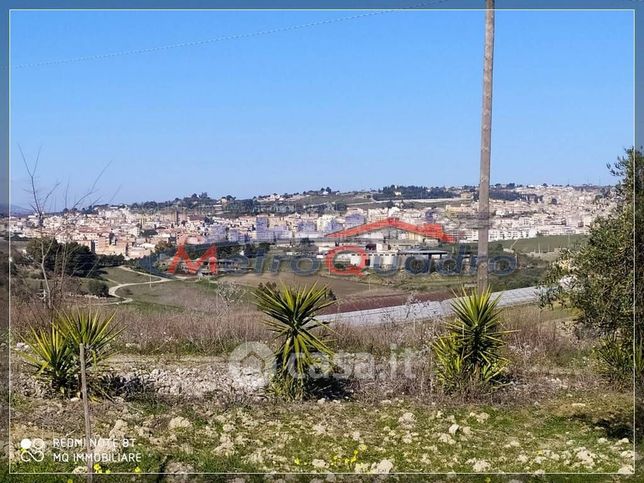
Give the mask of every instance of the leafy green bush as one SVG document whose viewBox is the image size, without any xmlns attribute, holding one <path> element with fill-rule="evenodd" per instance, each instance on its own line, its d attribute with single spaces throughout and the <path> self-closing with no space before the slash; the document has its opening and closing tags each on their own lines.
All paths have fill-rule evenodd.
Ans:
<svg viewBox="0 0 644 483">
<path fill-rule="evenodd" d="M 109 289 L 107 285 L 103 282 L 94 279 L 90 279 L 87 286 L 89 293 L 96 296 L 101 297 L 108 297 L 109 293 Z"/>
<path fill-rule="evenodd" d="M 586 242 L 576 247 L 562 250 L 558 260 L 551 264 L 543 280 L 541 300 L 542 305 L 571 307 L 575 309 L 578 333 L 588 338 L 596 339 L 598 343 L 595 353 L 599 361 L 600 371 L 612 381 L 632 381 L 634 361 L 637 379 L 641 384 L 642 374 L 642 345 L 644 341 L 644 290 L 633 290 L 634 282 L 644 279 L 644 251 L 640 248 L 644 243 L 644 203 L 635 203 L 636 199 L 641 200 L 644 195 L 644 158 L 640 149 L 628 148 L 608 170 L 620 179 L 615 188 L 617 204 L 607 216 L 596 219 L 591 226 Z M 633 359 L 633 347 L 638 348 Z"/>
<path fill-rule="evenodd" d="M 122 330 L 113 323 L 114 315 L 105 317 L 96 312 L 78 310 L 72 313 L 60 312 L 54 318 L 49 327 L 37 329 L 32 328 L 24 340 L 32 350 L 23 354 L 25 361 L 35 369 L 36 376 L 47 381 L 54 390 L 66 396 L 77 395 L 80 390 L 80 345 L 84 344 L 86 351 L 86 367 L 88 373 L 97 372 L 100 367 L 116 350 L 113 343 Z"/>
<path fill-rule="evenodd" d="M 457 317 L 446 325 L 447 332 L 436 340 L 432 347 L 437 366 L 437 377 L 447 392 L 468 392 L 495 388 L 503 383 L 508 361 L 501 355 L 505 344 L 503 336 L 510 332 L 501 329 L 501 310 L 498 306 L 498 298 L 493 301 L 489 290 L 481 294 L 474 293 L 469 295 L 463 290 L 463 295 L 451 304 Z"/>
<path fill-rule="evenodd" d="M 641 340 L 633 346 L 632 342 L 617 336 L 609 336 L 602 339 L 598 345 L 594 350 L 594 354 L 598 362 L 599 370 L 600 374 L 612 382 L 622 385 L 628 385 L 632 383 L 633 374 L 635 370 L 636 382 L 641 385 L 644 372 L 644 344 Z"/>
<path fill-rule="evenodd" d="M 333 352 L 321 337 L 312 332 L 317 328 L 326 328 L 327 324 L 314 318 L 324 308 L 334 303 L 328 296 L 327 287 L 318 288 L 315 284 L 308 288 L 292 288 L 284 286 L 280 289 L 268 285 L 255 290 L 256 304 L 259 310 L 271 318 L 265 321 L 271 331 L 275 333 L 281 345 L 274 351 L 276 371 L 272 383 L 274 393 L 286 399 L 302 399 L 309 394 L 314 372 L 325 361 L 333 357 Z"/>
</svg>

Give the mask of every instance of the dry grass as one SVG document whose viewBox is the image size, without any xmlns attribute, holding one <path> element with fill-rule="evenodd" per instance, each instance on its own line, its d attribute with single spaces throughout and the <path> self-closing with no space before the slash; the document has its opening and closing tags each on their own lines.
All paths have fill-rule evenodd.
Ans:
<svg viewBox="0 0 644 483">
<path fill-rule="evenodd" d="M 240 302 L 232 295 L 225 292 L 201 299 L 199 309 L 173 308 L 156 304 L 139 303 L 100 307 L 104 312 L 116 311 L 116 321 L 124 327 L 120 340 L 122 353 L 163 356 L 201 355 L 206 356 L 224 356 L 244 342 L 259 341 L 275 348 L 276 343 L 262 321 L 262 316 L 247 302 Z M 430 320 L 414 323 L 388 323 L 376 326 L 351 326 L 344 324 L 331 325 L 330 345 L 336 352 L 351 357 L 365 355 L 371 357 L 373 368 L 371 377 L 356 377 L 357 364 L 352 366 L 348 376 L 353 399 L 371 402 L 395 398 L 402 395 L 434 404 L 456 404 L 467 401 L 465 397 L 444 394 L 436 383 L 431 347 L 432 343 L 443 331 L 443 321 Z M 574 389 L 597 388 L 600 381 L 587 362 L 587 342 L 582 343 L 573 336 L 563 311 L 543 311 L 535 306 L 504 309 L 505 328 L 515 331 L 507 337 L 512 386 L 492 394 L 475 395 L 474 400 L 494 404 L 510 404 L 521 399 L 542 400 L 564 386 Z M 38 321 L 47 321 L 47 312 L 40 306 L 23 304 L 13 307 L 13 334 L 23 333 L 28 324 Z M 390 362 L 397 360 L 393 370 Z"/>
<path fill-rule="evenodd" d="M 232 309 L 228 308 L 216 307 L 210 312 L 191 310 L 174 311 L 170 310 L 143 310 L 137 306 L 127 307 L 117 310 L 117 319 L 124 327 L 122 338 L 126 348 L 131 351 L 146 353 L 165 353 L 169 352 L 211 354 L 220 354 L 229 352 L 241 343 L 248 341 L 269 341 L 270 335 L 259 319 L 259 314 L 251 309 L 240 307 Z"/>
<path fill-rule="evenodd" d="M 258 340 L 268 341 L 270 337 L 260 319 L 260 314 L 247 304 L 239 304 L 227 299 L 227 294 L 222 294 L 199 298 L 193 289 L 191 293 L 199 302 L 199 309 L 178 308 L 146 303 L 138 303 L 119 305 L 100 305 L 92 308 L 107 314 L 116 313 L 115 321 L 124 328 L 119 340 L 122 345 L 121 350 L 128 352 L 153 353 L 180 353 L 217 354 L 226 353 L 245 341 Z M 17 341 L 28 332 L 29 327 L 48 326 L 55 313 L 46 309 L 41 303 L 34 301 L 17 303 L 17 299 L 13 304 L 11 326 L 12 334 Z M 184 300 L 187 305 L 191 300 Z"/>
<path fill-rule="evenodd" d="M 513 332 L 508 335 L 507 339 L 514 365 L 520 367 L 531 370 L 536 366 L 542 367 L 569 366 L 586 355 L 590 348 L 591 342 L 578 339 L 572 332 L 574 322 L 570 314 L 561 310 L 546 310 L 533 306 L 517 307 L 504 311 L 505 328 Z"/>
<path fill-rule="evenodd" d="M 426 350 L 441 329 L 442 322 L 435 320 L 407 323 L 389 323 L 373 326 L 351 326 L 347 324 L 332 325 L 332 338 L 334 342 L 334 347 L 338 350 L 350 352 L 364 352 L 379 356 L 388 356 L 392 350 L 396 351 L 405 349 Z"/>
<path fill-rule="evenodd" d="M 230 351 L 242 342 L 255 341 L 272 342 L 272 337 L 262 322 L 262 316 L 238 289 L 228 284 L 199 284 L 178 282 L 137 288 L 147 291 L 150 298 L 133 304 L 97 307 L 104 312 L 116 311 L 117 321 L 125 328 L 121 339 L 126 351 L 148 353 L 178 352 L 220 355 Z M 503 312 L 506 328 L 513 331 L 507 338 L 514 365 L 524 367 L 566 365 L 586 349 L 587 345 L 576 339 L 570 331 L 569 314 L 563 311 L 542 310 L 534 306 L 506 308 Z M 376 326 L 350 326 L 346 324 L 332 324 L 329 336 L 336 351 L 372 354 L 377 357 L 388 357 L 393 352 L 409 349 L 428 352 L 432 342 L 441 331 L 442 321 L 430 320 L 410 323 L 387 323 Z M 13 333 L 24 333 L 27 326 L 44 324 L 51 320 L 51 314 L 38 302 L 24 303 L 13 303 L 12 325 Z M 169 305 L 154 303 L 162 294 Z"/>
</svg>

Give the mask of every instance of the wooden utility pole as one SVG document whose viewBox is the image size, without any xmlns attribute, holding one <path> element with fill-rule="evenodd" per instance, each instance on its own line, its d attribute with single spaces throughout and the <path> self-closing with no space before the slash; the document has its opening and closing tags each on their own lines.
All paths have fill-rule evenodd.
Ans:
<svg viewBox="0 0 644 483">
<path fill-rule="evenodd" d="M 490 219 L 489 200 L 490 172 L 491 138 L 492 98 L 493 63 L 494 39 L 494 0 L 486 0 L 486 14 L 484 60 L 482 118 L 481 133 L 480 168 L 479 201 L 478 212 L 479 223 L 478 232 L 477 279 L 478 292 L 482 294 L 488 287 L 488 244 Z"/>
<path fill-rule="evenodd" d="M 81 393 L 83 406 L 84 410 L 86 450 L 87 476 L 88 481 L 92 482 L 93 466 L 93 458 L 90 456 L 94 454 L 91 447 L 91 429 L 90 412 L 87 387 L 86 363 L 85 354 L 85 344 L 81 342 L 80 347 L 80 358 L 81 380 Z"/>
</svg>

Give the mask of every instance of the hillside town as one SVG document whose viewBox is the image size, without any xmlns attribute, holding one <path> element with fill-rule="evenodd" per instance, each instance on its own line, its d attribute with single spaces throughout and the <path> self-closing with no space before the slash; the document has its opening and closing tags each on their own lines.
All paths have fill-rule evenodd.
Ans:
<svg viewBox="0 0 644 483">
<path fill-rule="evenodd" d="M 339 194 L 323 188 L 320 192 L 291 195 L 268 195 L 252 199 L 258 206 L 266 208 L 261 213 L 231 213 L 225 209 L 232 202 L 229 196 L 222 198 L 207 208 L 185 208 L 177 205 L 151 211 L 136 205 L 101 205 L 88 210 L 46 214 L 41 219 L 35 214 L 10 217 L 9 226 L 13 239 L 29 239 L 43 236 L 56 238 L 58 242 L 75 242 L 88 247 L 98 255 L 121 255 L 127 259 L 137 259 L 150 255 L 160 243 L 168 246 L 221 242 L 294 244 L 303 240 L 322 241 L 332 234 L 382 220 L 396 220 L 416 226 L 431 224 L 438 225 L 455 240 L 464 243 L 478 241 L 476 216 L 478 204 L 471 189 L 464 187 L 460 189 L 451 189 L 449 198 L 396 199 L 402 192 L 393 190 L 389 199 L 376 193 L 353 193 L 343 198 L 342 209 L 333 209 L 338 203 L 315 204 L 323 209 L 309 210 L 306 201 L 316 195 L 338 198 Z M 503 196 L 492 195 L 490 241 L 532 238 L 542 235 L 585 234 L 595 218 L 606 214 L 613 208 L 616 201 L 607 188 L 590 186 L 506 186 L 498 192 Z M 410 238 L 410 245 L 431 245 L 439 241 L 430 237 L 394 229 L 388 236 Z M 306 209 L 302 210 L 288 209 L 294 202 Z"/>
</svg>

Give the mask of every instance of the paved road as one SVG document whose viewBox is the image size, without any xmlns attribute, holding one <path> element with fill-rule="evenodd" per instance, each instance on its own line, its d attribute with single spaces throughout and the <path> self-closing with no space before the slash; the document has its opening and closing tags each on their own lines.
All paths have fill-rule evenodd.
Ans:
<svg viewBox="0 0 644 483">
<path fill-rule="evenodd" d="M 386 323 L 410 322 L 442 317 L 448 315 L 452 312 L 451 305 L 454 299 L 448 299 L 443 301 L 431 301 L 415 303 L 405 305 L 324 315 L 317 318 L 321 320 L 332 321 L 354 325 L 376 325 Z M 492 298 L 500 297 L 499 306 L 523 305 L 538 300 L 538 291 L 536 287 L 528 287 L 526 288 L 516 289 L 493 293 Z"/>
</svg>

